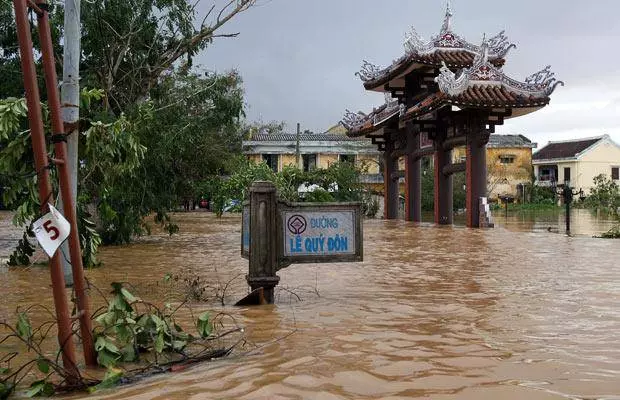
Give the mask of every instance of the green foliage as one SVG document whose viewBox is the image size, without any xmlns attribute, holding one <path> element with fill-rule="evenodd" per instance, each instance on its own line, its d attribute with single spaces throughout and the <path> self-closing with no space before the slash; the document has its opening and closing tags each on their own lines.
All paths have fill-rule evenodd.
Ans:
<svg viewBox="0 0 620 400">
<path fill-rule="evenodd" d="M 529 189 L 529 194 L 530 202 L 536 204 L 542 204 L 552 206 L 556 204 L 556 195 L 553 189 L 551 188 L 533 185 L 526 188 Z"/>
<path fill-rule="evenodd" d="M 28 228 L 23 234 L 23 237 L 19 241 L 14 251 L 10 256 L 7 264 L 11 266 L 21 266 L 30 264 L 30 259 L 34 254 L 36 249 L 30 241 L 34 236 L 34 234 L 32 230 Z"/>
<path fill-rule="evenodd" d="M 29 390 L 26 392 L 25 396 L 29 398 L 36 397 L 48 397 L 52 396 L 55 392 L 55 388 L 53 384 L 45 379 L 39 380 L 32 383 Z"/>
<path fill-rule="evenodd" d="M 18 313 L 18 318 L 16 326 L 16 331 L 20 338 L 25 342 L 30 342 L 32 338 L 32 327 L 28 315 L 24 312 Z"/>
<path fill-rule="evenodd" d="M 620 207 L 620 188 L 618 184 L 605 174 L 601 174 L 594 178 L 594 185 L 584 203 L 588 207 L 596 209 L 600 209 L 611 213 L 617 215 Z"/>
<path fill-rule="evenodd" d="M 108 368 L 105 375 L 103 380 L 98 385 L 92 386 L 88 388 L 88 392 L 92 394 L 99 390 L 108 389 L 116 386 L 119 382 L 123 376 L 123 372 L 121 369 L 113 368 Z"/>
<path fill-rule="evenodd" d="M 196 339 L 185 331 L 174 321 L 173 313 L 168 310 L 163 312 L 137 298 L 119 283 L 114 282 L 112 286 L 112 298 L 109 302 L 107 311 L 97 316 L 95 320 L 99 325 L 95 330 L 95 349 L 98 355 L 98 364 L 110 368 L 122 362 L 136 362 L 144 352 L 150 352 L 159 355 L 166 353 L 180 353 L 190 343 Z M 198 332 L 201 338 L 207 338 L 213 333 L 213 327 L 208 314 L 204 313 L 198 318 L 197 323 Z M 147 308 L 145 312 L 138 312 L 139 304 Z"/>
<path fill-rule="evenodd" d="M 369 205 L 364 210 L 376 210 L 378 205 L 372 203 L 370 194 L 366 193 L 359 178 L 365 167 L 359 168 L 349 163 L 334 163 L 325 169 L 320 169 L 304 172 L 293 166 L 285 166 L 281 172 L 276 173 L 265 163 L 254 163 L 244 158 L 238 158 L 230 176 L 213 178 L 203 187 L 210 192 L 206 194 L 211 200 L 212 209 L 219 215 L 223 213 L 226 205 L 232 200 L 241 200 L 248 199 L 251 184 L 256 181 L 266 181 L 273 182 L 276 186 L 279 198 L 291 202 L 301 201 L 314 202 L 343 202 L 358 201 Z M 303 199 L 298 192 L 298 188 L 302 185 L 316 185 L 320 188 L 312 192 L 305 193 Z"/>
<path fill-rule="evenodd" d="M 210 337 L 213 331 L 213 326 L 212 322 L 210 318 L 210 314 L 205 312 L 199 316 L 197 323 L 197 328 L 199 333 L 202 338 L 205 338 Z"/>
<path fill-rule="evenodd" d="M 137 0 L 128 2 L 108 1 L 82 3 L 81 84 L 101 89 L 82 89 L 80 99 L 81 110 L 80 161 L 78 193 L 83 206 L 96 205 L 98 215 L 97 223 L 100 239 L 88 217 L 81 223 L 81 239 L 84 244 L 84 265 L 96 265 L 95 251 L 100 242 L 115 244 L 129 242 L 133 236 L 150 232 L 143 218 L 152 212 L 162 214 L 175 209 L 181 198 L 196 198 L 197 186 L 209 176 L 225 173 L 230 154 L 239 152 L 243 134 L 239 120 L 243 115 L 243 92 L 239 75 L 235 72 L 219 75 L 190 72 L 194 56 L 211 42 L 223 25 L 254 4 L 254 0 L 241 0 L 216 9 L 198 24 L 195 3 L 185 0 Z M 16 221 L 26 226 L 38 211 L 31 146 L 25 120 L 25 101 L 12 98 L 0 101 L 0 170 L 9 172 L 11 176 L 0 176 L 5 206 L 17 210 Z M 23 89 L 14 19 L 10 2 L 0 2 L 0 93 L 17 97 L 23 95 Z M 63 2 L 50 0 L 52 35 L 55 53 L 62 54 L 63 30 Z M 163 224 L 171 235 L 179 229 L 175 224 L 165 220 Z M 17 258 L 25 262 L 24 252 Z"/>
<path fill-rule="evenodd" d="M 322 188 L 320 188 L 306 194 L 304 198 L 307 202 L 334 202 L 335 200 L 334 196 L 326 190 Z"/>
<path fill-rule="evenodd" d="M 423 211 L 434 211 L 434 167 L 424 168 L 422 172 L 422 194 L 421 198 L 422 208 Z M 465 173 L 457 173 L 453 175 L 453 210 L 459 210 L 464 209 L 466 205 Z"/>
</svg>

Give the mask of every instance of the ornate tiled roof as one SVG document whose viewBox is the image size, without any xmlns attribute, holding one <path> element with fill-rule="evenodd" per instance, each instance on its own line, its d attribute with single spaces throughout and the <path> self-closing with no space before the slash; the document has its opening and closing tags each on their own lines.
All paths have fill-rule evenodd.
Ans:
<svg viewBox="0 0 620 400">
<path fill-rule="evenodd" d="M 369 114 L 365 114 L 362 112 L 353 113 L 347 109 L 345 115 L 341 122 L 348 131 L 348 135 L 353 137 L 366 135 L 365 134 L 373 131 L 379 129 L 393 119 L 397 118 L 403 114 L 404 110 L 404 105 L 398 103 L 398 99 L 393 99 L 387 92 L 385 95 L 385 104 L 375 109 Z"/>
<path fill-rule="evenodd" d="M 440 75 L 434 79 L 439 86 L 439 91 L 427 97 L 423 101 L 408 109 L 405 114 L 405 119 L 412 119 L 432 111 L 445 105 L 454 105 L 465 108 L 530 108 L 535 109 L 543 107 L 549 103 L 551 95 L 558 85 L 563 85 L 562 81 L 557 81 L 549 66 L 527 78 L 524 83 L 517 81 L 506 76 L 502 70 L 493 65 L 489 58 L 489 48 L 486 39 L 481 46 L 481 53 L 477 55 L 472 67 L 463 70 L 458 77 L 446 65 L 442 66 Z"/>
<path fill-rule="evenodd" d="M 370 90 L 379 88 L 391 80 L 406 73 L 417 64 L 439 67 L 444 64 L 449 67 L 455 69 L 470 67 L 474 61 L 475 55 L 480 53 L 481 48 L 468 42 L 453 31 L 451 21 L 453 15 L 449 3 L 440 33 L 428 42 L 423 41 L 413 27 L 406 37 L 404 44 L 405 54 L 386 68 L 382 68 L 364 60 L 361 70 L 356 74 L 363 80 L 365 88 Z M 505 57 L 511 48 L 517 47 L 510 43 L 505 35 L 504 30 L 489 40 L 489 58 L 495 66 L 500 67 L 504 64 Z"/>
</svg>

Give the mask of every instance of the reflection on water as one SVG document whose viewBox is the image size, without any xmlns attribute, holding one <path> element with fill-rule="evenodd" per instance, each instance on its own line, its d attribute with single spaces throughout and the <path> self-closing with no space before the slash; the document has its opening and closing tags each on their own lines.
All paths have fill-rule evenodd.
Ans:
<svg viewBox="0 0 620 400">
<path fill-rule="evenodd" d="M 232 358 L 205 364 L 174 374 L 161 376 L 102 394 L 106 399 L 249 399 L 296 398 L 319 399 L 429 398 L 436 399 L 540 399 L 593 398 L 620 399 L 620 242 L 552 234 L 543 229 L 521 228 L 516 218 L 493 230 L 475 230 L 374 220 L 365 222 L 365 263 L 294 265 L 280 272 L 282 286 L 300 296 L 302 300 L 281 289 L 277 305 L 258 308 L 223 308 L 244 325 L 252 353 L 237 352 Z M 170 239 L 156 235 L 127 246 L 103 249 L 101 257 L 106 266 L 86 273 L 100 288 L 115 280 L 125 280 L 147 287 L 167 273 L 185 269 L 214 281 L 226 281 L 246 272 L 247 262 L 239 257 L 240 217 L 232 216 L 219 220 L 207 213 L 177 214 L 182 232 Z M 0 273 L 6 298 L 0 306 L 0 319 L 12 312 L 15 304 L 52 303 L 47 270 L 38 268 L 28 271 L 12 269 Z M 238 278 L 229 290 L 227 299 L 229 303 L 247 293 L 244 281 Z M 201 304 L 196 307 L 222 309 L 213 304 Z M 149 297 L 149 290 L 143 290 L 142 297 Z"/>
</svg>

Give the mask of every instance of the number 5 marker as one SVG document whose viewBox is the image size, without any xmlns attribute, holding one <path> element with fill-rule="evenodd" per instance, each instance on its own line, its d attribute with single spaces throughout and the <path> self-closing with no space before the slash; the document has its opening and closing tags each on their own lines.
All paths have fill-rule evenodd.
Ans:
<svg viewBox="0 0 620 400">
<path fill-rule="evenodd" d="M 33 223 L 33 229 L 36 237 L 40 245 L 49 256 L 52 257 L 58 248 L 69 235 L 70 229 L 70 224 L 58 210 L 51 205 L 49 205 L 50 212 L 49 212 Z"/>
</svg>

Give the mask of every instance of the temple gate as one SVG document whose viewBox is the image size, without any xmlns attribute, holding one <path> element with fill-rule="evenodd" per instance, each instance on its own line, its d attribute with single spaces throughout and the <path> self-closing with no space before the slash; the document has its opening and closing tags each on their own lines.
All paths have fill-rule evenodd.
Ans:
<svg viewBox="0 0 620 400">
<path fill-rule="evenodd" d="M 404 41 L 405 54 L 384 69 L 364 61 L 359 75 L 366 90 L 385 93 L 385 103 L 368 114 L 347 112 L 342 122 L 351 137 L 369 137 L 383 154 L 384 168 L 384 219 L 398 219 L 399 179 L 405 177 L 405 212 L 407 221 L 421 222 L 421 157 L 432 156 L 434 164 L 434 222 L 443 225 L 453 223 L 453 191 L 452 174 L 459 172 L 466 172 L 466 219 L 468 227 L 480 227 L 480 198 L 486 197 L 487 187 L 486 154 L 485 147 L 496 126 L 502 125 L 505 119 L 517 117 L 534 112 L 549 104 L 551 95 L 557 86 L 564 83 L 556 80 L 549 66 L 520 82 L 505 75 L 502 69 L 509 51 L 517 46 L 509 42 L 503 31 L 489 39 L 484 37 L 481 45 L 470 44 L 452 30 L 452 12 L 449 2 L 440 34 L 425 43 L 413 28 Z M 466 162 L 452 163 L 452 148 L 466 145 Z M 405 157 L 405 171 L 398 171 L 398 160 Z"/>
</svg>

